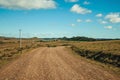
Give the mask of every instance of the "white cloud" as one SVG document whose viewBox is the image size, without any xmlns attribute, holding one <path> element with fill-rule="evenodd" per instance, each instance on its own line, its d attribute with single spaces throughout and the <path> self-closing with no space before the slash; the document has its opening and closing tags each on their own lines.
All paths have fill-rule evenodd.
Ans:
<svg viewBox="0 0 120 80">
<path fill-rule="evenodd" d="M 108 29 L 112 29 L 112 26 L 105 26 L 104 28 Z"/>
<path fill-rule="evenodd" d="M 74 25 L 76 24 L 71 24 L 72 27 L 76 26 Z"/>
<path fill-rule="evenodd" d="M 96 15 L 96 17 L 100 17 L 104 16 L 100 13 Z"/>
<path fill-rule="evenodd" d="M 110 21 L 110 22 L 115 23 L 120 23 L 120 13 L 111 13 L 105 16 L 107 17 L 104 17 Z"/>
<path fill-rule="evenodd" d="M 78 2 L 80 0 L 65 0 L 65 2 Z"/>
<path fill-rule="evenodd" d="M 77 23 L 78 21 L 79 23 L 83 21 L 81 19 L 77 19 Z"/>
<path fill-rule="evenodd" d="M 83 1 L 85 2 L 82 4 L 87 5 L 89 5 L 91 3 L 87 1 Z"/>
<path fill-rule="evenodd" d="M 87 18 L 86 22 L 92 22 L 92 20 L 88 19 Z"/>
<path fill-rule="evenodd" d="M 77 4 L 73 5 L 70 11 L 73 12 L 80 14 L 83 14 L 92 13 L 92 11 L 82 7 Z"/>
<path fill-rule="evenodd" d="M 107 24 L 107 21 L 101 21 L 101 24 Z"/>
<path fill-rule="evenodd" d="M 2 8 L 15 9 L 23 9 L 27 10 L 34 9 L 49 9 L 56 8 L 56 2 L 53 0 L 0 0 L 0 5 Z"/>
<path fill-rule="evenodd" d="M 99 20 L 98 19 L 99 23 L 103 24 L 107 24 L 108 22 L 104 20 L 100 19 Z"/>
</svg>

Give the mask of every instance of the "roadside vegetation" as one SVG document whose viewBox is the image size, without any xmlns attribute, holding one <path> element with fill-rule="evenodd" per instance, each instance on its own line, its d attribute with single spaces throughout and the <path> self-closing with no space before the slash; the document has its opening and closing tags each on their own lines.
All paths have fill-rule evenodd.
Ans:
<svg viewBox="0 0 120 80">
<path fill-rule="evenodd" d="M 64 38 L 60 38 L 56 39 L 57 38 L 49 39 L 50 38 L 45 39 L 41 39 L 34 37 L 35 38 L 23 39 L 22 40 L 22 47 L 21 49 L 19 48 L 19 39 L 13 38 L 0 38 L 0 65 L 2 65 L 4 61 L 8 61 L 13 58 L 17 55 L 21 54 L 21 50 L 22 50 L 22 52 L 35 48 L 40 47 L 49 47 L 64 46 L 68 46 L 74 51 L 81 56 L 96 61 L 106 64 L 116 67 L 120 68 L 120 40 L 103 39 L 102 41 L 101 39 L 97 40 L 92 38 L 80 37 L 74 37 L 69 39 L 65 37 Z"/>
<path fill-rule="evenodd" d="M 22 46 L 20 49 L 19 44 L 19 39 L 15 38 L 0 37 L 0 67 L 13 59 L 17 57 L 19 56 L 17 55 L 21 55 L 20 54 L 25 52 L 31 49 L 38 47 L 37 40 L 39 40 L 34 38 L 28 39 L 22 39 Z"/>
<path fill-rule="evenodd" d="M 97 61 L 107 64 L 114 65 L 112 66 L 120 67 L 120 41 L 98 41 L 94 42 L 73 42 L 69 43 L 71 44 L 72 51 L 73 50 L 80 55 L 87 58 Z"/>
</svg>

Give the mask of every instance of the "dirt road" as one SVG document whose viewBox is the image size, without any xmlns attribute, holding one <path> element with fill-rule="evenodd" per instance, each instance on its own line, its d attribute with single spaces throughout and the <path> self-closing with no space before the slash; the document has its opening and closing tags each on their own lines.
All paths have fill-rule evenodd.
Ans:
<svg viewBox="0 0 120 80">
<path fill-rule="evenodd" d="M 0 70 L 0 80 L 119 80 L 119 77 L 114 74 L 110 71 L 105 70 L 101 67 L 96 65 L 91 64 L 84 60 L 74 56 L 67 48 L 63 47 L 52 47 L 54 48 L 42 47 L 44 48 L 39 48 L 31 51 L 22 56 L 18 59 L 17 60 L 12 62 L 12 63 L 5 67 Z"/>
</svg>

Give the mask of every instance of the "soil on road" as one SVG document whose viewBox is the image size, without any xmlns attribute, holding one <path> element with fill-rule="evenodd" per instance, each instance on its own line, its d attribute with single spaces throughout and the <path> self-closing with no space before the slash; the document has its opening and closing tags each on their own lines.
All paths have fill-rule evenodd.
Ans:
<svg viewBox="0 0 120 80">
<path fill-rule="evenodd" d="M 0 70 L 0 80 L 119 80 L 120 77 L 116 75 L 110 71 L 108 71 L 97 65 L 94 65 L 88 62 L 73 55 L 71 51 L 64 47 L 43 47 L 41 48 L 35 49 L 29 52 L 24 55 L 23 55 L 18 59 L 14 61 L 10 64 Z"/>
</svg>

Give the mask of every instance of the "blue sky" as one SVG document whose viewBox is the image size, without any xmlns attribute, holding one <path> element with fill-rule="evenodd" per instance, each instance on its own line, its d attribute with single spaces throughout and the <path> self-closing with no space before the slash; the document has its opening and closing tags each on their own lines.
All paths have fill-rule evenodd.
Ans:
<svg viewBox="0 0 120 80">
<path fill-rule="evenodd" d="M 0 0 L 0 36 L 17 37 L 19 36 L 19 29 L 22 29 L 22 37 L 34 37 L 34 36 L 42 38 L 49 37 L 49 38 L 56 37 L 61 37 L 68 36 L 66 37 L 79 36 L 83 36 L 97 38 L 120 38 L 120 0 Z"/>
</svg>

